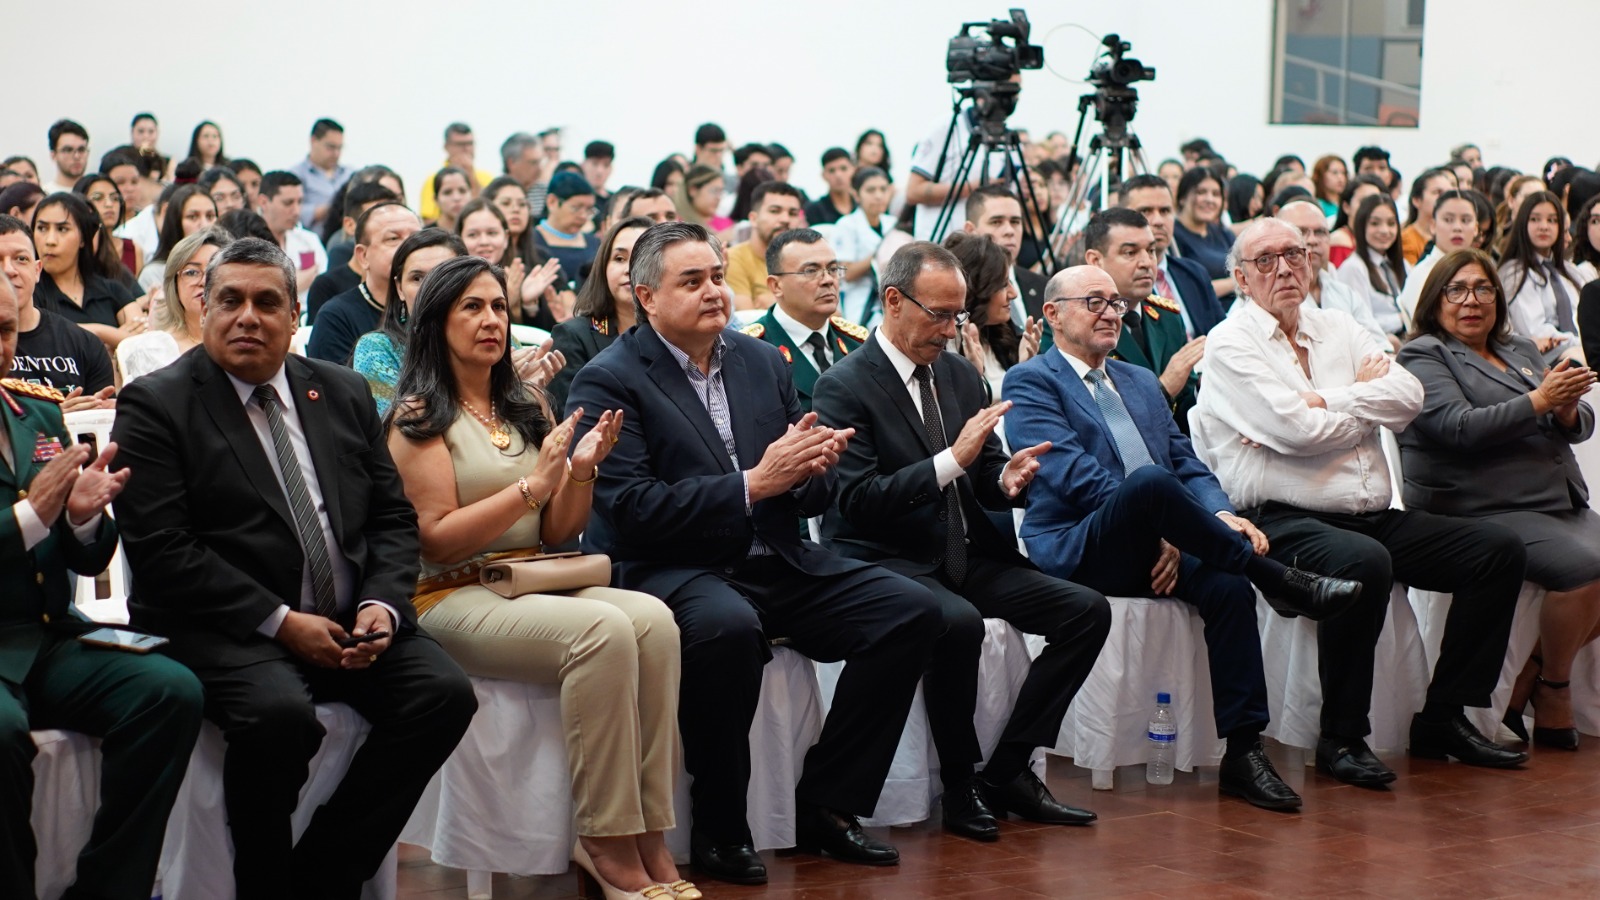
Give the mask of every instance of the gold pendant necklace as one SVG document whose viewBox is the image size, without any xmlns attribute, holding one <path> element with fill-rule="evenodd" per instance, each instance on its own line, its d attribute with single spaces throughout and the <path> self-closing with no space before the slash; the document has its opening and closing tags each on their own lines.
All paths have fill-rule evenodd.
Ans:
<svg viewBox="0 0 1600 900">
<path fill-rule="evenodd" d="M 467 401 L 462 398 L 461 403 L 468 412 L 488 429 L 491 444 L 499 450 L 506 450 L 511 445 L 511 436 L 497 416 L 487 417 L 481 414 Z"/>
</svg>

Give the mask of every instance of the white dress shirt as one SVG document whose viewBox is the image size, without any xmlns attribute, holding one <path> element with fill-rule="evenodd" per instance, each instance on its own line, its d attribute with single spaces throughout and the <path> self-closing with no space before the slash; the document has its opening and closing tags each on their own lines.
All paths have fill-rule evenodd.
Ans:
<svg viewBox="0 0 1600 900">
<path fill-rule="evenodd" d="M 1522 277 L 1522 265 L 1512 262 L 1502 266 L 1499 275 L 1508 298 L 1508 310 L 1514 332 L 1534 339 L 1565 338 L 1569 344 L 1576 345 L 1577 335 L 1559 330 L 1556 294 L 1548 273 L 1541 269 Z M 1563 275 L 1559 276 L 1568 296 L 1575 321 L 1581 286 L 1573 280 Z"/>
<path fill-rule="evenodd" d="M 1382 341 L 1391 353 L 1392 349 L 1387 341 L 1387 336 L 1373 315 L 1370 305 L 1357 297 L 1349 287 L 1333 277 L 1334 270 L 1324 269 L 1320 276 L 1321 297 L 1320 303 L 1309 294 L 1301 307 L 1345 312 L 1353 317 L 1360 325 Z"/>
<path fill-rule="evenodd" d="M 344 555 L 333 529 L 318 476 L 302 424 L 296 411 L 296 400 L 282 366 L 267 383 L 275 389 L 283 406 L 283 421 L 324 539 L 331 564 L 338 609 L 342 617 L 355 601 L 356 569 Z M 252 398 L 257 385 L 245 382 L 229 373 L 228 377 L 261 444 L 275 478 L 287 501 L 288 493 L 265 411 Z M 303 561 L 298 611 L 312 613 L 316 611 L 309 561 Z M 274 638 L 290 610 L 289 605 L 282 605 L 256 629 L 263 635 Z M 397 611 L 387 603 L 370 599 L 360 602 L 360 606 L 377 603 L 391 615 L 391 635 L 400 620 Z"/>
<path fill-rule="evenodd" d="M 823 341 L 824 353 L 830 365 L 837 362 L 835 349 L 830 343 L 825 324 L 823 330 L 814 330 L 796 319 L 783 310 L 780 304 L 774 302 L 771 308 L 773 317 L 798 349 L 808 365 L 816 369 L 816 364 L 812 355 L 813 349 L 807 342 L 812 334 L 821 334 Z"/>
<path fill-rule="evenodd" d="M 1395 362 L 1383 377 L 1359 383 L 1355 375 L 1363 358 L 1386 349 L 1382 341 L 1342 313 L 1302 308 L 1295 344 L 1306 349 L 1311 377 L 1307 377 L 1291 344 L 1274 317 L 1253 302 L 1242 300 L 1243 309 L 1217 326 L 1209 335 L 1205 354 L 1207 377 L 1195 408 L 1208 439 L 1207 459 L 1235 507 L 1243 510 L 1274 500 L 1317 512 L 1366 513 L 1391 507 L 1391 482 L 1378 427 L 1402 432 L 1422 408 L 1423 390 L 1419 381 Z M 1311 407 L 1300 392 L 1316 392 L 1328 408 Z M 1262 445 L 1255 447 L 1242 443 L 1242 438 Z"/>
<path fill-rule="evenodd" d="M 1421 258 L 1409 271 L 1406 284 L 1396 302 L 1407 322 L 1414 321 L 1416 309 L 1420 299 L 1421 290 L 1431 270 L 1446 254 L 1436 243 L 1427 255 Z"/>
<path fill-rule="evenodd" d="M 922 411 L 920 384 L 916 381 L 914 375 L 917 364 L 905 355 L 886 338 L 879 329 L 873 332 L 872 339 L 878 342 L 906 389 L 920 418 Z M 956 459 L 952 448 L 948 447 L 932 457 L 939 486 L 942 490 L 963 474 L 964 470 Z M 939 390 L 936 378 L 929 379 L 936 398 Z M 948 433 L 949 423 L 944 423 Z"/>
<path fill-rule="evenodd" d="M 1334 278 L 1349 288 L 1355 297 L 1367 303 L 1375 319 L 1386 334 L 1397 334 L 1403 329 L 1409 327 L 1410 315 L 1403 315 L 1397 303 L 1397 295 L 1375 289 L 1369 276 L 1369 271 L 1378 271 L 1381 259 L 1369 251 L 1370 264 L 1365 263 L 1353 252 L 1334 273 Z M 1395 279 L 1398 284 L 1401 273 L 1395 272 Z M 1407 274 L 1407 284 L 1411 283 L 1413 275 Z M 1378 280 L 1384 281 L 1381 272 Z"/>
</svg>

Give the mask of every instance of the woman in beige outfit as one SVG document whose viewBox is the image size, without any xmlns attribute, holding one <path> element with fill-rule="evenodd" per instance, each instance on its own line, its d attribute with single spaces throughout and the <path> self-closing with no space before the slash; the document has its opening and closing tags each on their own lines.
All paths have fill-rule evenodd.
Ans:
<svg viewBox="0 0 1600 900">
<path fill-rule="evenodd" d="M 506 600 L 477 583 L 482 562 L 493 555 L 525 555 L 573 540 L 587 523 L 597 469 L 619 437 L 621 412 L 607 412 L 566 458 L 579 413 L 552 427 L 541 403 L 526 391 L 514 372 L 508 345 L 508 307 L 502 270 L 474 256 L 445 260 L 427 277 L 409 313 L 411 333 L 390 421 L 389 447 L 418 515 L 424 571 L 416 603 L 424 627 L 474 676 L 559 684 L 579 837 L 574 857 L 597 877 L 608 896 L 692 900 L 701 894 L 679 877 L 662 835 L 674 825 L 672 801 L 677 759 L 678 632 L 670 612 L 656 597 L 599 586 L 559 595 L 526 595 Z"/>
</svg>

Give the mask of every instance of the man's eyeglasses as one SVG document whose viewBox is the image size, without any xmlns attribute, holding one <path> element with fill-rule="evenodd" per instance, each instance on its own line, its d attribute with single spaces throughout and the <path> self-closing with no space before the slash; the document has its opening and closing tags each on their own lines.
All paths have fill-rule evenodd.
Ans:
<svg viewBox="0 0 1600 900">
<path fill-rule="evenodd" d="M 805 265 L 801 270 L 789 272 L 773 272 L 768 274 L 775 276 L 793 275 L 809 281 L 818 280 L 825 272 L 834 276 L 835 279 L 842 281 L 847 270 L 846 266 L 842 264 L 836 264 L 825 266 L 817 264 Z"/>
<path fill-rule="evenodd" d="M 78 156 L 88 154 L 88 145 L 81 146 L 59 146 L 56 151 L 58 154 Z"/>
<path fill-rule="evenodd" d="M 1280 252 L 1270 253 L 1251 259 L 1242 259 L 1240 263 L 1249 262 L 1254 264 L 1258 272 L 1265 274 L 1269 274 L 1276 271 L 1278 265 L 1277 261 L 1280 257 L 1293 268 L 1298 268 L 1306 263 L 1307 253 L 1304 248 L 1295 247 Z"/>
<path fill-rule="evenodd" d="M 942 326 L 953 322 L 959 327 L 965 326 L 970 320 L 970 314 L 964 310 L 959 312 L 935 311 L 930 309 L 908 293 L 899 290 L 900 295 L 911 302 L 926 313 L 934 322 Z"/>
<path fill-rule="evenodd" d="M 1445 300 L 1451 304 L 1460 305 L 1466 302 L 1469 296 L 1484 304 L 1493 302 L 1497 295 L 1496 289 L 1490 284 L 1469 285 L 1452 281 L 1445 286 L 1443 292 Z"/>
<path fill-rule="evenodd" d="M 1082 296 L 1084 297 L 1063 297 L 1055 298 L 1054 302 L 1081 301 L 1089 313 L 1101 315 L 1109 305 L 1118 315 L 1125 313 L 1131 308 L 1132 302 L 1127 298 L 1118 296 L 1108 297 Z"/>
</svg>

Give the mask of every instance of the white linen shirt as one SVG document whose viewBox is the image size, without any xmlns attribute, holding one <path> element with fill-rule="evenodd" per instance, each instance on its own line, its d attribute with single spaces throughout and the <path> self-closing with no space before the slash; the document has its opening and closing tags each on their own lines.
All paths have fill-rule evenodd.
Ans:
<svg viewBox="0 0 1600 900">
<path fill-rule="evenodd" d="M 1274 500 L 1317 512 L 1366 513 L 1391 507 L 1391 483 L 1378 426 L 1401 432 L 1421 410 L 1423 395 L 1421 382 L 1395 362 L 1383 377 L 1360 383 L 1355 377 L 1362 358 L 1384 351 L 1383 343 L 1344 313 L 1302 308 L 1296 343 L 1307 350 L 1311 378 L 1301 369 L 1295 350 L 1273 316 L 1252 301 L 1240 299 L 1244 308 L 1218 325 L 1209 335 L 1205 353 L 1207 375 L 1195 409 L 1208 440 L 1208 461 L 1236 509 L 1246 509 Z M 1315 392 L 1323 398 L 1327 409 L 1310 407 L 1300 392 Z"/>
<path fill-rule="evenodd" d="M 1325 269 L 1321 274 L 1321 302 L 1308 295 L 1301 309 L 1313 308 L 1342 311 L 1350 315 L 1363 327 L 1385 344 L 1386 352 L 1392 352 L 1392 348 L 1388 345 L 1387 336 L 1373 315 L 1370 305 L 1359 297 L 1346 285 L 1333 277 L 1334 269 Z"/>
</svg>

